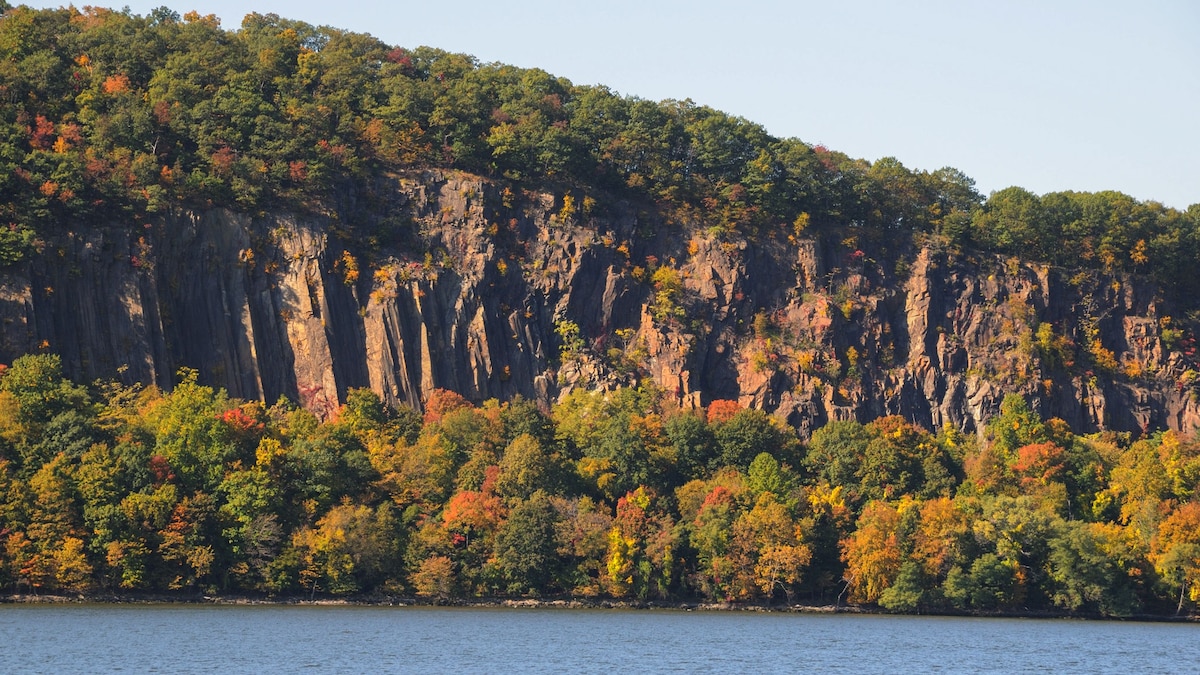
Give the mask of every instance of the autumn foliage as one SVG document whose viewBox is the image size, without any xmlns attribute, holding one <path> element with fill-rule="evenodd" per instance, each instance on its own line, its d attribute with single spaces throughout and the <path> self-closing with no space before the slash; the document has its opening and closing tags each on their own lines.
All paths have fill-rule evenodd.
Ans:
<svg viewBox="0 0 1200 675">
<path fill-rule="evenodd" d="M 64 380 L 57 356 L 25 356 L 0 372 L 0 582 L 14 592 L 91 592 L 254 593 L 277 596 L 389 593 L 443 600 L 459 597 L 525 595 L 774 603 L 863 603 L 898 611 L 1054 609 L 1093 615 L 1193 612 L 1200 594 L 1200 441 L 1171 432 L 1133 440 L 1076 436 L 1059 420 L 1042 421 L 1020 398 L 1009 398 L 980 438 L 946 429 L 936 435 L 898 417 L 829 424 L 806 445 L 732 402 L 714 401 L 704 416 L 677 409 L 662 394 L 644 390 L 574 391 L 545 415 L 529 401 L 472 403 L 457 393 L 436 389 L 427 399 L 424 420 L 412 409 L 389 409 L 369 390 L 354 390 L 331 417 L 282 401 L 271 407 L 230 399 L 185 370 L 173 392 L 111 384 L 92 391 Z"/>
<path fill-rule="evenodd" d="M 710 425 L 727 421 L 743 408 L 735 401 L 725 400 L 714 400 L 709 405 L 707 411 L 707 420 Z"/>
</svg>

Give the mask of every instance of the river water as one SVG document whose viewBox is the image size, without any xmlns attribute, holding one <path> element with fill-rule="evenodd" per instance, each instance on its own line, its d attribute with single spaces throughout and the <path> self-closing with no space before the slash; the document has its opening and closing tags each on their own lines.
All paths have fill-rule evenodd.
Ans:
<svg viewBox="0 0 1200 675">
<path fill-rule="evenodd" d="M 689 612 L 673 610 L 609 610 L 348 607 L 336 606 L 50 605 L 0 605 L 0 673 L 125 673 L 244 672 L 252 673 L 499 672 L 583 673 L 642 672 L 805 672 L 904 673 L 942 672 L 1167 673 L 1200 672 L 1200 624 L 722 612 Z"/>
</svg>

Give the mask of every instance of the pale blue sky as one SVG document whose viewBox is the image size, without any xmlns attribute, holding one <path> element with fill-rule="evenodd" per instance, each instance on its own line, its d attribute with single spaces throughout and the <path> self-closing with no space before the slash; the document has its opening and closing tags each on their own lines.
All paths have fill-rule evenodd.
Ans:
<svg viewBox="0 0 1200 675">
<path fill-rule="evenodd" d="M 246 12 L 254 11 L 371 34 L 388 43 L 408 47 L 427 45 L 523 67 L 538 67 L 579 84 L 604 84 L 621 93 L 648 99 L 685 98 L 761 123 L 775 136 L 798 138 L 870 160 L 892 155 L 911 168 L 931 170 L 950 165 L 973 177 L 984 194 L 1015 184 L 1036 192 L 1116 190 L 1183 209 L 1200 199 L 1200 4 L 1194 0 L 837 0 L 784 2 L 767 0 L 613 0 L 585 3 L 543 0 L 366 3 L 266 0 L 154 0 L 127 4 L 138 15 L 164 3 L 176 10 L 218 14 L 226 28 L 237 28 Z"/>
</svg>

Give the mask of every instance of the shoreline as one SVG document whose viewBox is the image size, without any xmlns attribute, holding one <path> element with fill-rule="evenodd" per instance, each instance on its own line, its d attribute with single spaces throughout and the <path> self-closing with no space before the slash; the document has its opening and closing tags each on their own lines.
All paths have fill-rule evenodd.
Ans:
<svg viewBox="0 0 1200 675">
<path fill-rule="evenodd" d="M 1014 610 L 1002 611 L 934 611 L 911 613 L 890 612 L 876 606 L 851 604 L 833 605 L 770 605 L 748 602 L 656 601 L 566 598 L 543 599 L 527 598 L 434 599 L 405 596 L 362 596 L 311 598 L 300 596 L 277 597 L 152 594 L 90 594 L 68 595 L 0 594 L 0 605 L 176 605 L 336 607 L 434 607 L 438 608 L 616 610 L 782 613 L 789 614 L 845 614 L 875 616 L 903 616 L 1114 621 L 1178 623 L 1200 623 L 1199 615 L 1174 615 L 1140 614 L 1122 617 L 1079 612 Z"/>
</svg>

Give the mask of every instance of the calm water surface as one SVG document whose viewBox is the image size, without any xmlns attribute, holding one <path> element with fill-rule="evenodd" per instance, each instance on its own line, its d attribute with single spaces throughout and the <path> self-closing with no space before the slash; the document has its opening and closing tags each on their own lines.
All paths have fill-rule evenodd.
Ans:
<svg viewBox="0 0 1200 675">
<path fill-rule="evenodd" d="M 907 673 L 911 672 L 1200 673 L 1200 625 L 1046 620 L 812 615 L 666 611 L 566 610 L 239 606 L 0 606 L 0 673 L 120 672 L 139 673 L 218 672 L 547 672 L 818 672 Z"/>
</svg>

